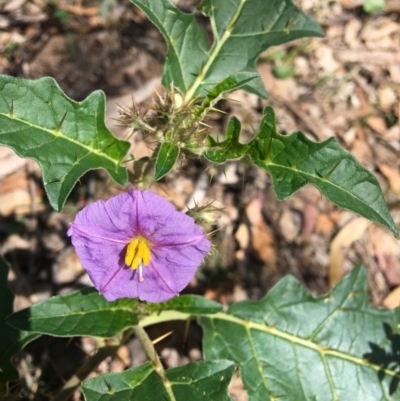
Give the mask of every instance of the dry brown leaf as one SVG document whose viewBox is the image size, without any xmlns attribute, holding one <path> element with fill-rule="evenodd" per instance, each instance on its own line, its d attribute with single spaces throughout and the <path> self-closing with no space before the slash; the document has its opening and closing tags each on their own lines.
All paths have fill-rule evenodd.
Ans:
<svg viewBox="0 0 400 401">
<path fill-rule="evenodd" d="M 283 236 L 287 242 L 292 242 L 299 236 L 300 228 L 301 228 L 299 222 L 296 223 L 296 220 L 294 214 L 288 209 L 290 208 L 285 208 L 280 218 L 279 223 L 280 228 Z"/>
<path fill-rule="evenodd" d="M 251 231 L 251 243 L 252 247 L 257 253 L 258 257 L 271 267 L 276 269 L 277 260 L 277 256 L 275 242 L 273 235 L 271 231 L 264 221 L 262 214 L 262 208 L 263 204 L 262 199 L 257 198 L 250 202 L 246 209 L 246 213 L 251 225 L 250 229 Z"/>
<path fill-rule="evenodd" d="M 379 89 L 378 93 L 378 97 L 379 103 L 381 109 L 386 112 L 390 110 L 397 100 L 396 94 L 394 90 L 392 88 L 388 87 L 384 87 Z"/>
<path fill-rule="evenodd" d="M 384 135 L 385 132 L 387 128 L 385 120 L 382 117 L 378 116 L 370 116 L 366 121 L 367 125 L 373 130 L 382 135 Z"/>
<path fill-rule="evenodd" d="M 392 33 L 399 32 L 400 28 L 399 24 L 389 19 L 385 18 L 386 19 L 374 20 L 369 20 L 373 23 L 367 23 L 363 29 L 360 36 L 362 40 L 367 41 L 375 41 L 383 39 L 389 37 Z"/>
<path fill-rule="evenodd" d="M 344 259 L 343 252 L 344 248 L 349 247 L 353 243 L 358 240 L 364 235 L 367 228 L 371 223 L 366 219 L 359 217 L 351 221 L 340 230 L 333 240 L 330 247 L 330 256 L 329 279 L 329 284 L 331 287 L 339 281 L 343 275 L 343 263 Z"/>
<path fill-rule="evenodd" d="M 4 12 L 12 12 L 17 10 L 23 6 L 26 2 L 28 0 L 12 0 L 7 2 L 9 3 L 4 6 Z"/>
<path fill-rule="evenodd" d="M 359 47 L 361 45 L 359 35 L 360 29 L 362 28 L 362 24 L 360 20 L 355 18 L 352 18 L 346 25 L 344 35 L 344 40 L 347 45 L 352 49 Z"/>
<path fill-rule="evenodd" d="M 27 159 L 24 159 L 18 156 L 12 149 L 5 147 L 0 147 L 0 180 L 6 176 L 15 172 L 22 167 L 27 163 Z"/>
<path fill-rule="evenodd" d="M 117 355 L 124 364 L 125 366 L 125 368 L 130 366 L 131 364 L 131 357 L 129 349 L 126 345 L 123 345 L 118 349 L 117 354 Z"/>
<path fill-rule="evenodd" d="M 400 61 L 400 53 L 393 52 L 387 51 L 358 51 L 356 52 L 352 50 L 341 50 L 334 53 L 335 58 L 344 63 L 363 63 L 367 64 L 387 66 L 392 64 L 397 65 Z"/>
<path fill-rule="evenodd" d="M 383 305 L 384 306 L 391 309 L 398 308 L 396 307 L 400 306 L 400 286 L 390 292 L 384 299 L 382 303 Z"/>
<path fill-rule="evenodd" d="M 252 225 L 251 229 L 252 235 L 252 245 L 253 249 L 257 252 L 258 257 L 262 260 L 269 266 L 274 269 L 276 269 L 277 263 L 277 256 L 275 243 L 273 235 L 267 225 L 263 222 L 259 222 L 258 224 Z"/>
<path fill-rule="evenodd" d="M 398 167 L 392 167 L 386 164 L 380 164 L 378 165 L 379 169 L 388 181 L 391 189 L 399 196 L 400 196 L 400 173 Z"/>
<path fill-rule="evenodd" d="M 248 246 L 250 241 L 250 235 L 249 230 L 246 224 L 242 223 L 242 225 L 241 223 L 236 231 L 235 236 L 235 237 L 238 242 L 240 248 L 243 249 L 247 249 Z"/>
<path fill-rule="evenodd" d="M 325 214 L 320 214 L 317 218 L 315 225 L 315 232 L 319 234 L 327 234 L 331 233 L 335 225 L 334 221 L 331 218 L 331 217 Z"/>
<path fill-rule="evenodd" d="M 386 277 L 387 281 L 392 285 L 400 285 L 400 248 L 399 243 L 390 232 L 379 226 L 373 226 L 369 227 L 368 231 L 373 250 L 379 267 Z"/>
<path fill-rule="evenodd" d="M 0 182 L 0 196 L 7 194 L 16 190 L 27 189 L 29 185 L 28 179 L 26 173 L 23 171 L 19 172 L 17 172 L 10 175 L 1 181 Z"/>
<path fill-rule="evenodd" d="M 383 137 L 385 140 L 390 141 L 397 142 L 399 145 L 400 141 L 400 127 L 399 125 L 395 125 L 386 131 Z"/>
<path fill-rule="evenodd" d="M 372 151 L 369 144 L 368 143 L 365 139 L 366 138 L 360 137 L 362 138 L 357 138 L 353 143 L 351 148 L 351 152 L 354 157 L 363 165 L 366 166 L 366 165 L 370 165 L 373 160 L 373 156 Z"/>
</svg>

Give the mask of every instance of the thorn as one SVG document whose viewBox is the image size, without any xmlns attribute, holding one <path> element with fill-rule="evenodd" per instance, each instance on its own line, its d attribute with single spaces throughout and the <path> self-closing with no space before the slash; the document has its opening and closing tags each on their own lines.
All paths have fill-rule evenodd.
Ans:
<svg viewBox="0 0 400 401">
<path fill-rule="evenodd" d="M 116 139 L 101 149 L 99 150 L 102 152 L 103 152 L 112 146 L 118 141 Z"/>
<path fill-rule="evenodd" d="M 225 178 L 227 180 L 226 172 L 225 169 L 224 164 L 221 168 Z"/>
<path fill-rule="evenodd" d="M 212 168 L 210 166 L 210 179 L 209 184 L 211 184 L 213 179 L 215 175 L 216 169 L 213 165 Z"/>
<path fill-rule="evenodd" d="M 9 113 L 9 116 L 12 117 L 14 116 L 13 111 L 13 102 L 12 100 L 11 105 Z"/>
<path fill-rule="evenodd" d="M 62 180 L 62 178 L 57 178 L 55 179 L 54 179 L 46 184 L 44 185 L 48 185 L 54 183 L 63 181 Z"/>
<path fill-rule="evenodd" d="M 212 107 L 211 106 L 210 110 L 213 111 L 223 114 L 227 115 L 228 113 L 222 110 Z"/>
<path fill-rule="evenodd" d="M 110 394 L 114 393 L 114 391 L 112 387 L 107 381 L 105 378 L 104 381 L 108 389 L 108 391 Z"/>
<path fill-rule="evenodd" d="M 190 319 L 187 319 L 186 322 L 185 326 L 185 330 L 182 344 L 182 348 L 185 348 L 186 346 L 188 336 L 189 332 L 190 323 Z"/>
<path fill-rule="evenodd" d="M 329 178 L 331 175 L 336 169 L 343 159 L 341 161 L 340 159 L 326 175 L 322 177 L 322 180 L 327 181 L 329 180 Z"/>
<path fill-rule="evenodd" d="M 266 157 L 265 161 L 266 163 L 270 163 L 271 161 L 272 142 L 272 137 L 271 135 L 270 140 L 268 146 L 267 154 Z"/>
<path fill-rule="evenodd" d="M 66 111 L 61 120 L 58 124 L 55 130 L 56 134 L 57 133 L 59 132 L 64 121 L 66 117 L 67 113 L 67 111 Z"/>
<path fill-rule="evenodd" d="M 225 99 L 229 101 L 229 102 L 233 102 L 240 103 L 240 100 L 235 99 L 227 97 Z"/>
<path fill-rule="evenodd" d="M 199 124 L 201 124 L 201 125 L 211 129 L 213 127 L 209 125 L 204 122 L 201 121 Z"/>
<path fill-rule="evenodd" d="M 156 344 L 172 334 L 173 333 L 173 329 L 172 331 L 170 331 L 161 336 L 154 340 L 152 342 L 153 345 Z"/>
</svg>

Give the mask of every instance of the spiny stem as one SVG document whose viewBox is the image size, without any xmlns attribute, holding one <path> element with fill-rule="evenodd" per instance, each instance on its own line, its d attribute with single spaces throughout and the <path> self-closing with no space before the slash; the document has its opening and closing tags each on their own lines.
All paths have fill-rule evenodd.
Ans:
<svg viewBox="0 0 400 401">
<path fill-rule="evenodd" d="M 165 371 L 163 367 L 160 359 L 155 349 L 153 344 L 143 327 L 137 325 L 132 328 L 135 335 L 141 344 L 145 352 L 149 358 L 154 364 L 155 370 L 162 380 L 165 388 L 171 401 L 176 401 L 175 397 L 172 390 L 171 384 L 166 376 Z"/>
</svg>

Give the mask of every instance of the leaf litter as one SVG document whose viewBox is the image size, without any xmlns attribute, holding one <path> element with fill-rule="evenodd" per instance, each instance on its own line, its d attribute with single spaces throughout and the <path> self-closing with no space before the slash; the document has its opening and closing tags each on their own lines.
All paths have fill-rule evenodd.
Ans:
<svg viewBox="0 0 400 401">
<path fill-rule="evenodd" d="M 324 140 L 333 135 L 368 168 L 378 177 L 395 222 L 400 224 L 400 210 L 398 181 L 400 141 L 399 114 L 400 78 L 400 13 L 390 1 L 387 11 L 370 14 L 360 13 L 360 1 L 297 0 L 297 4 L 316 19 L 325 29 L 327 38 L 301 40 L 270 49 L 259 58 L 258 69 L 267 88 L 269 99 L 265 101 L 239 90 L 230 96 L 235 102 L 223 101 L 220 106 L 227 116 L 215 115 L 209 123 L 217 130 L 223 130 L 230 115 L 240 116 L 244 130 L 242 138 L 249 140 L 260 122 L 263 107 L 269 103 L 276 111 L 279 131 L 287 134 L 300 129 L 312 140 Z M 332 205 L 313 188 L 307 186 L 285 202 L 278 202 L 273 194 L 270 178 L 261 171 L 238 165 L 229 169 L 229 177 L 219 168 L 202 193 L 202 203 L 218 198 L 227 208 L 218 222 L 214 240 L 222 250 L 197 276 L 189 290 L 228 304 L 243 299 L 259 299 L 285 274 L 293 274 L 316 296 L 329 290 L 330 261 L 335 260 L 338 272 L 345 273 L 361 260 L 369 267 L 370 299 L 375 305 L 400 306 L 400 259 L 396 245 L 390 233 L 373 225 L 363 231 L 365 221 Z M 144 107 L 150 103 L 153 90 L 162 91 L 159 82 L 166 49 L 163 39 L 139 11 L 125 2 L 115 0 L 105 16 L 101 17 L 98 2 L 73 0 L 61 2 L 57 13 L 43 1 L 9 2 L 0 19 L 0 54 L 0 73 L 31 78 L 49 75 L 54 76 L 68 96 L 80 101 L 95 89 L 103 89 L 109 99 L 108 108 L 116 113 L 110 115 L 109 126 L 118 137 L 126 138 L 127 133 L 110 120 L 118 116 L 115 104 L 125 105 L 132 94 Z M 2 147 L 0 156 L 0 253 L 11 263 L 10 286 L 16 292 L 15 308 L 20 309 L 52 295 L 65 293 L 89 284 L 66 237 L 67 226 L 77 211 L 93 200 L 112 196 L 119 192 L 101 173 L 89 172 L 74 190 L 62 214 L 56 215 L 48 205 L 35 163 L 27 167 L 25 160 L 16 158 L 8 149 Z M 69 346 L 63 354 L 53 348 L 63 340 L 53 339 L 50 345 L 33 343 L 18 357 L 20 370 L 30 384 L 26 399 L 32 399 L 32 390 L 45 400 L 48 393 L 54 394 L 79 366 L 70 359 Z M 191 162 L 185 167 L 187 174 L 176 170 L 164 183 L 152 189 L 182 208 L 192 199 L 205 167 Z M 159 349 L 169 349 L 170 363 L 179 364 L 195 359 L 193 350 L 202 348 L 199 340 L 193 341 L 183 351 L 181 339 L 185 328 L 175 323 L 172 328 L 176 334 L 158 344 Z M 132 341 L 117 359 L 124 364 L 135 363 L 136 345 Z M 139 157 L 147 154 L 147 147 L 140 136 L 136 135 L 130 139 Z M 232 383 L 231 392 L 235 400 L 247 399 L 239 378 Z M 121 363 L 108 359 L 99 367 L 100 371 L 121 370 Z M 361 235 L 345 238 L 335 247 L 335 240 L 351 226 Z M 292 70 L 286 79 L 279 78 L 277 72 L 282 65 Z M 179 1 L 186 11 L 192 11 L 197 1 Z M 75 339 L 71 347 L 81 349 L 86 339 Z M 30 368 L 32 358 L 37 358 L 36 368 Z M 69 364 L 59 363 L 60 353 Z M 282 53 L 279 59 L 271 57 L 276 52 Z M 156 338 L 163 334 L 155 331 L 152 335 Z M 50 385 L 43 387 L 43 377 Z"/>
</svg>

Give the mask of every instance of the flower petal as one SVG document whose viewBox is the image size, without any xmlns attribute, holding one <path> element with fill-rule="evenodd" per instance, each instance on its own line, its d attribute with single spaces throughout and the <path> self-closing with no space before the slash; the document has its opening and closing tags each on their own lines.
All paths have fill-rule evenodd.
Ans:
<svg viewBox="0 0 400 401">
<path fill-rule="evenodd" d="M 196 242 L 205 237 L 202 227 L 196 225 L 193 218 L 175 210 L 167 219 L 163 219 L 164 224 L 162 226 L 159 222 L 159 229 L 151 234 L 151 242 L 157 247 L 171 245 L 188 245 L 193 242 Z"/>
<path fill-rule="evenodd" d="M 101 289 L 105 281 L 110 281 L 111 276 L 115 276 L 121 266 L 120 259 L 126 246 L 123 244 L 114 242 L 83 234 L 80 231 L 74 230 L 72 234 L 72 242 L 80 259 L 81 264 L 87 272 L 95 287 L 102 293 Z"/>
<path fill-rule="evenodd" d="M 208 252 L 211 245 L 200 226 L 196 226 L 193 219 L 175 210 L 174 206 L 163 198 L 148 191 L 131 190 L 127 193 L 118 195 L 106 202 L 100 201 L 91 204 L 78 213 L 68 232 L 71 237 L 82 265 L 87 271 L 95 287 L 110 301 L 125 297 L 139 298 L 144 301 L 157 302 L 166 301 L 179 293 L 192 279 L 196 270 Z M 148 266 L 143 266 L 134 270 L 125 265 L 125 258 L 128 244 L 137 236 L 141 236 L 149 242 L 150 258 Z M 145 281 L 139 281 L 141 269 Z"/>
<path fill-rule="evenodd" d="M 173 205 L 164 198 L 149 191 L 135 191 L 135 202 L 136 206 L 139 230 L 140 234 L 152 242 L 154 234 L 165 226 L 170 220 L 172 215 L 178 213 Z"/>
<path fill-rule="evenodd" d="M 172 277 L 178 293 L 179 292 L 184 289 L 190 282 L 193 278 L 197 269 L 201 264 L 204 258 L 210 250 L 211 244 L 209 240 L 204 235 L 195 237 L 197 238 L 192 238 L 192 242 L 174 245 L 159 246 L 153 249 L 153 254 L 157 259 L 157 265 L 154 266 L 162 276 L 168 272 Z"/>
<path fill-rule="evenodd" d="M 118 241 L 128 242 L 131 238 L 135 236 L 137 231 L 137 212 L 132 206 L 134 202 L 133 195 L 130 191 L 116 196 L 105 202 L 100 200 L 89 205 L 83 209 L 78 213 L 67 234 L 71 236 L 74 232 L 79 230 L 82 233 L 90 236 Z"/>
</svg>

